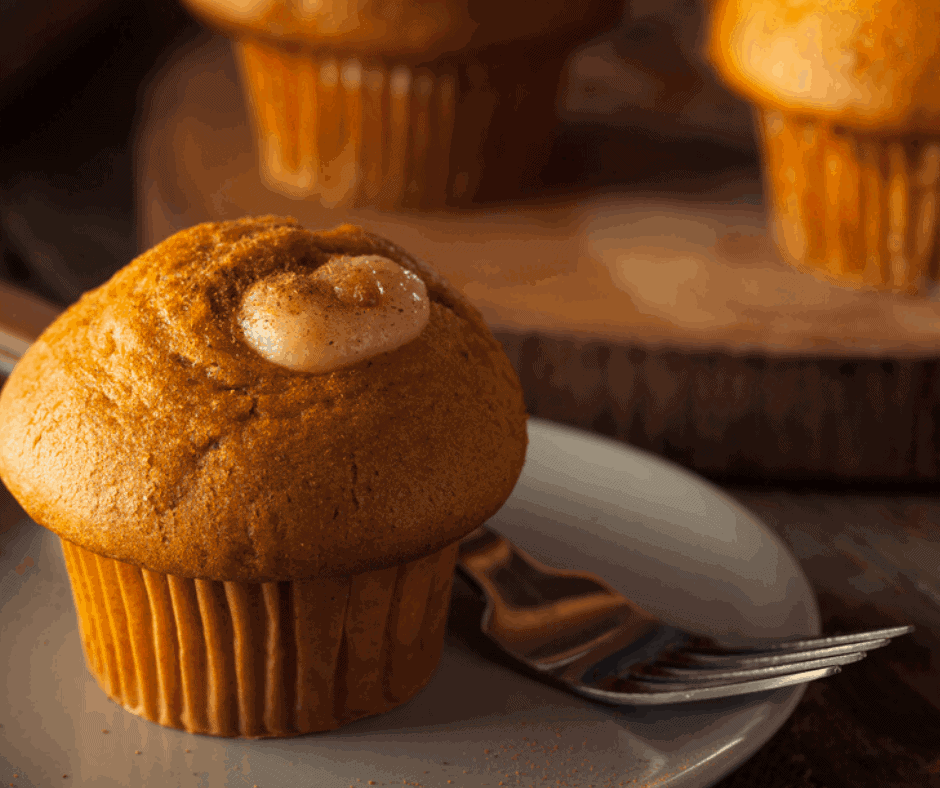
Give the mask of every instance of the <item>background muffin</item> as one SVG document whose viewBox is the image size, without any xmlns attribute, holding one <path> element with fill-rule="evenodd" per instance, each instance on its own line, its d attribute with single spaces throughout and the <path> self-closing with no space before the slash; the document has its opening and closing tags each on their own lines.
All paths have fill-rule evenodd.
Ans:
<svg viewBox="0 0 940 788">
<path fill-rule="evenodd" d="M 290 220 L 264 219 L 200 225 L 178 234 L 142 255 L 64 313 L 23 357 L 0 395 L 0 477 L 32 517 L 62 537 L 89 664 L 104 689 L 128 709 L 163 724 L 220 735 L 289 735 L 324 729 L 400 704 L 426 683 L 439 657 L 457 541 L 494 513 L 510 493 L 523 463 L 526 440 L 522 393 L 507 359 L 475 310 L 439 277 L 392 244 L 349 226 L 313 234 Z M 426 292 L 427 321 L 411 342 L 314 374 L 269 362 L 246 340 L 245 295 L 280 276 L 313 281 L 311 298 L 367 325 L 383 302 L 369 303 L 370 279 L 363 274 L 343 278 L 347 263 L 363 257 L 383 261 Z"/>
<path fill-rule="evenodd" d="M 719 0 L 715 7 L 710 46 L 710 56 L 725 80 L 756 104 L 775 241 L 788 261 L 840 281 L 918 293 L 937 280 L 940 261 L 940 224 L 938 220 L 938 192 L 940 188 L 940 6 L 918 0 L 759 0 Z"/>
<path fill-rule="evenodd" d="M 256 133 L 262 174 L 271 187 L 288 195 L 319 200 L 324 205 L 373 205 L 388 209 L 433 209 L 470 203 L 475 197 L 508 199 L 516 196 L 547 159 L 557 119 L 556 94 L 565 60 L 577 45 L 619 21 L 621 6 L 596 0 L 575 5 L 559 0 L 514 4 L 482 0 L 419 1 L 275 0 L 248 4 L 234 0 L 186 0 L 195 14 L 232 37 Z"/>
</svg>

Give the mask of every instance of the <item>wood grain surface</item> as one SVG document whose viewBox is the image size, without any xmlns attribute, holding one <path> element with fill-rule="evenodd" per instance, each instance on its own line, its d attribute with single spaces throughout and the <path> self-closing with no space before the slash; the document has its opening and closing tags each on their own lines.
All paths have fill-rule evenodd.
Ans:
<svg viewBox="0 0 940 788">
<path fill-rule="evenodd" d="M 819 480 L 892 482 L 940 480 L 940 360 L 774 357 L 664 348 L 636 343 L 588 340 L 497 329 L 497 334 L 521 379 L 530 413 L 621 439 L 664 456 L 718 480 L 755 479 L 786 481 Z"/>
</svg>

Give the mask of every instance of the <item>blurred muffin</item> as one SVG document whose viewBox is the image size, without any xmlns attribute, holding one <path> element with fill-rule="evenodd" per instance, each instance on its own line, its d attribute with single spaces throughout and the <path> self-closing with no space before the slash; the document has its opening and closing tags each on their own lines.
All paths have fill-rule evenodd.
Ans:
<svg viewBox="0 0 940 788">
<path fill-rule="evenodd" d="M 710 40 L 711 59 L 729 84 L 756 104 L 774 238 L 789 262 L 841 282 L 909 292 L 922 292 L 938 279 L 940 236 L 938 221 L 938 186 L 940 182 L 940 5 L 915 0 L 717 0 Z"/>
<path fill-rule="evenodd" d="M 413 696 L 428 680 L 440 657 L 458 540 L 492 515 L 510 494 L 523 464 L 526 442 L 523 395 L 509 362 L 477 312 L 433 271 L 390 243 L 349 225 L 327 232 L 308 232 L 289 219 L 266 218 L 193 226 L 147 251 L 56 319 L 22 358 L 0 394 L 0 477 L 31 517 L 61 537 L 89 667 L 106 693 L 133 713 L 167 726 L 224 736 L 287 736 L 328 729 L 392 708 Z"/>
<path fill-rule="evenodd" d="M 559 0 L 512 6 L 490 0 L 444 0 L 440 2 L 369 0 L 268 0 L 254 4 L 232 0 L 185 0 L 195 14 L 232 37 L 256 131 L 262 175 L 272 188 L 292 196 L 318 198 L 324 206 L 371 205 L 389 209 L 432 209 L 468 203 L 476 196 L 515 197 L 548 156 L 556 119 L 556 92 L 566 56 L 583 39 L 613 25 L 619 16 L 619 7 L 596 0 L 574 6 Z"/>
</svg>

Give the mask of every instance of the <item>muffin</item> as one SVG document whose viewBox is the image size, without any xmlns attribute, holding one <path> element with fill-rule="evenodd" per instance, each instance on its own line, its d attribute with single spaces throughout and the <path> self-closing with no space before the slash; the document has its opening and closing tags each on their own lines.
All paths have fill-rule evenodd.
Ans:
<svg viewBox="0 0 940 788">
<path fill-rule="evenodd" d="M 222 736 L 287 736 L 330 729 L 389 709 L 411 698 L 428 681 L 440 657 L 458 541 L 501 507 L 520 473 L 527 444 L 522 391 L 507 358 L 475 309 L 433 271 L 393 244 L 350 225 L 323 232 L 306 231 L 293 220 L 270 217 L 194 226 L 150 249 L 62 314 L 23 356 L 0 394 L 0 477 L 31 517 L 61 537 L 88 666 L 106 693 L 131 712 L 163 725 Z"/>
<path fill-rule="evenodd" d="M 844 283 L 914 293 L 927 291 L 937 281 L 940 256 L 937 191 L 940 186 L 940 5 L 914 0 L 719 0 L 715 7 L 710 44 L 711 59 L 728 83 L 756 105 L 773 236 L 785 259 L 796 265 Z"/>
<path fill-rule="evenodd" d="M 476 197 L 506 198 L 518 195 L 527 176 L 534 177 L 549 154 L 556 119 L 556 93 L 565 59 L 577 43 L 613 25 L 619 16 L 617 5 L 594 0 L 574 7 L 559 0 L 516 7 L 488 0 L 435 2 L 368 0 L 364 2 L 269 0 L 252 5 L 232 0 L 186 0 L 193 13 L 232 37 L 256 134 L 262 175 L 270 187 L 291 196 L 318 199 L 324 206 L 367 205 L 390 209 L 432 209 L 469 203 Z"/>
</svg>

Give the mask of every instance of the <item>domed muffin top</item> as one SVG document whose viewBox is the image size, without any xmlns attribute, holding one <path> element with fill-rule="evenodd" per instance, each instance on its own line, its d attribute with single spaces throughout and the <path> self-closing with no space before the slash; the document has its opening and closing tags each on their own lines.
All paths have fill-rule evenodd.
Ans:
<svg viewBox="0 0 940 788">
<path fill-rule="evenodd" d="M 178 233 L 134 260 L 104 285 L 88 293 L 56 320 L 21 359 L 0 395 L 0 476 L 34 520 L 86 549 L 156 571 L 186 577 L 254 581 L 346 574 L 389 566 L 434 552 L 478 526 L 505 502 L 521 470 L 526 444 L 524 404 L 519 383 L 505 355 L 476 310 L 440 277 L 393 244 L 352 226 L 312 233 L 289 219 L 266 218 L 200 225 Z"/>
<path fill-rule="evenodd" d="M 915 0 L 719 0 L 715 7 L 709 48 L 712 61 L 731 86 L 758 103 L 829 118 L 832 122 L 889 132 L 895 130 L 940 131 L 940 3 Z"/>
</svg>

